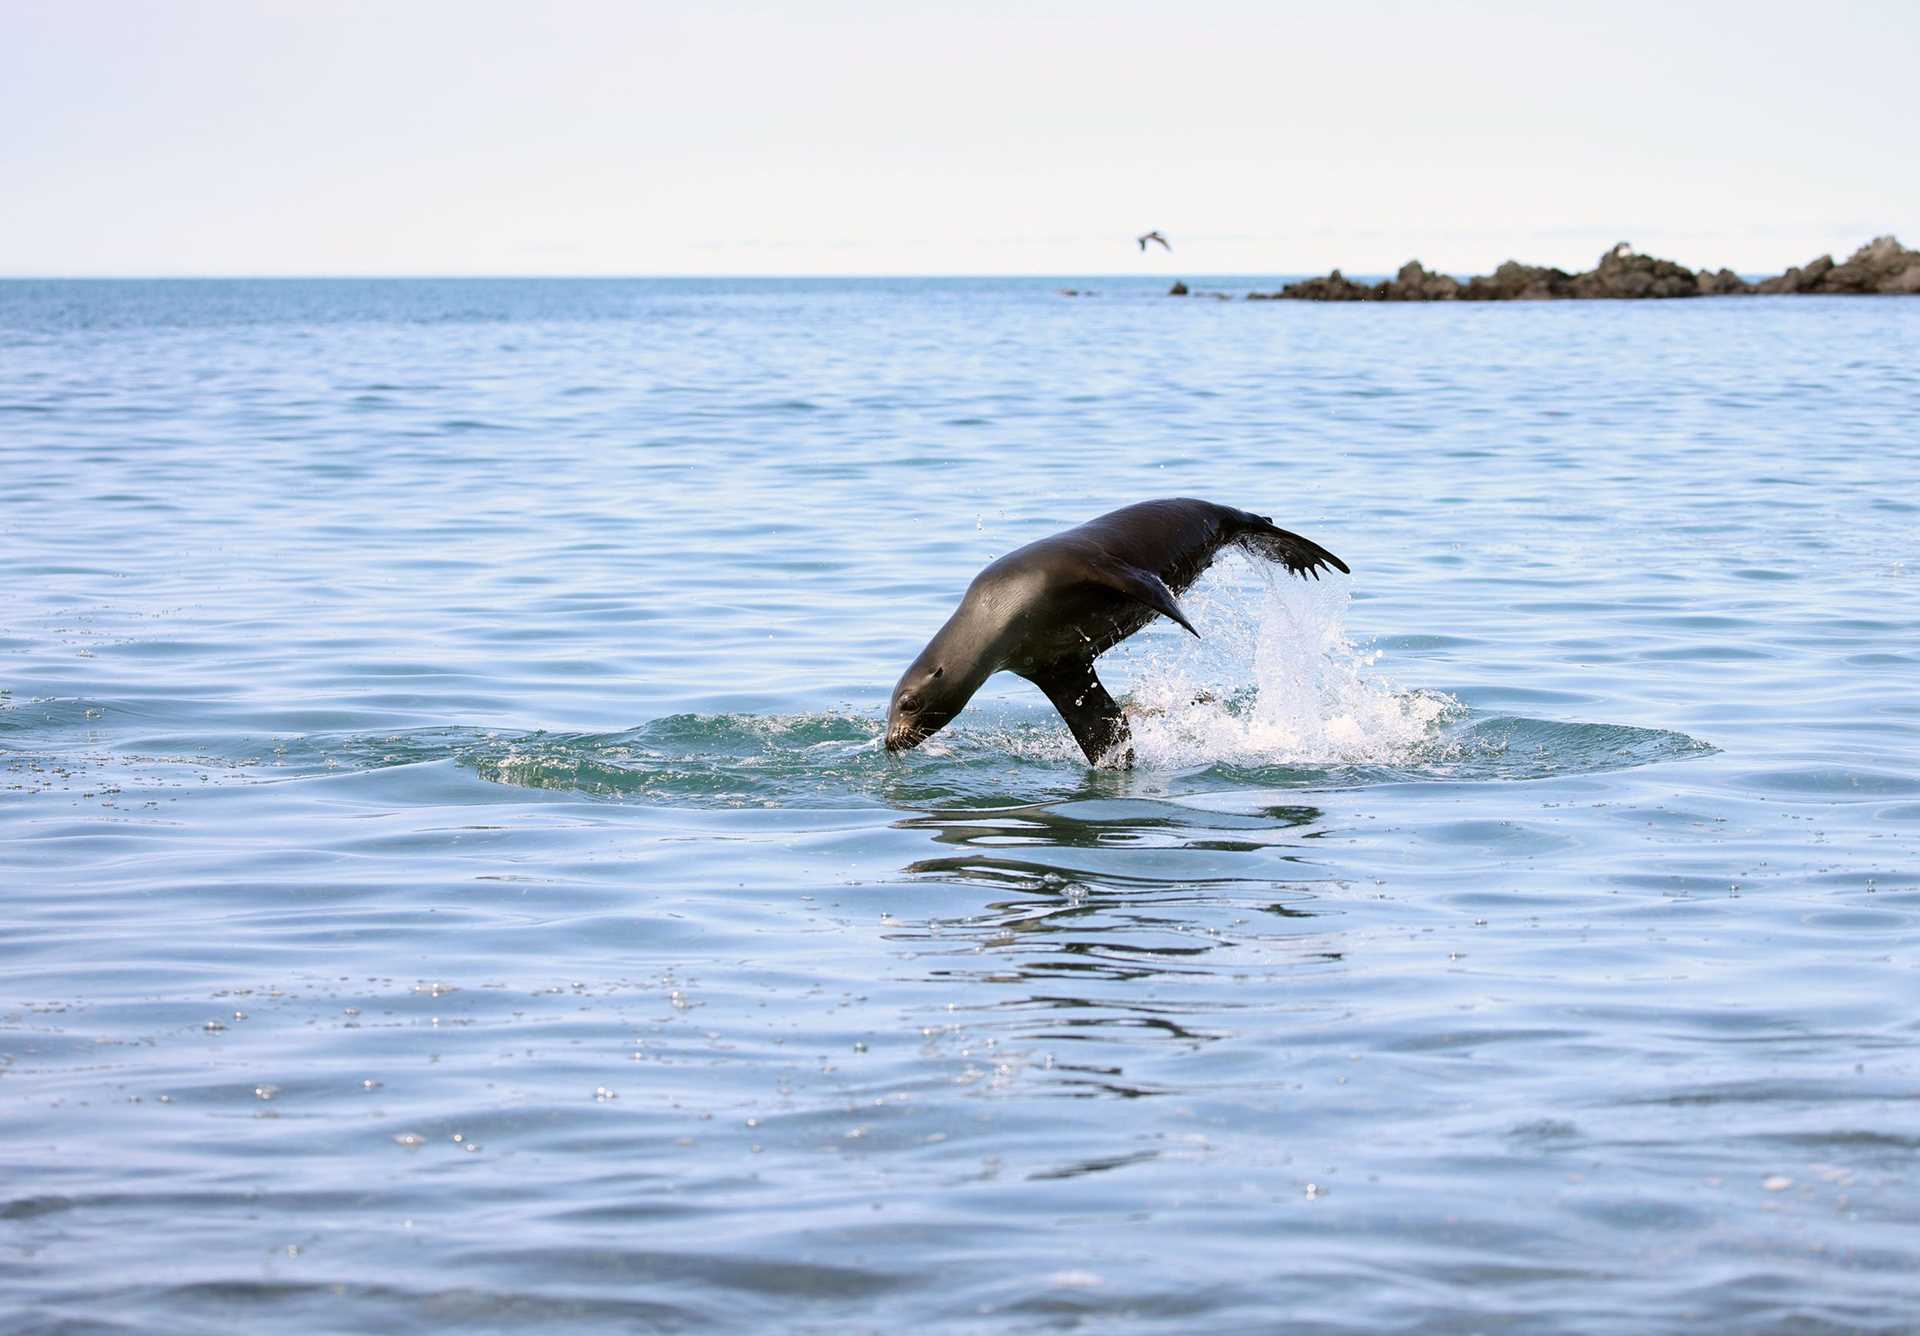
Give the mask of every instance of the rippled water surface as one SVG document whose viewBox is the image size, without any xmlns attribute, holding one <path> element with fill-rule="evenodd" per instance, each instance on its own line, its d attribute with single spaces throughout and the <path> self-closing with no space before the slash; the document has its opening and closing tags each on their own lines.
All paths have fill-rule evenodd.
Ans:
<svg viewBox="0 0 1920 1336">
<path fill-rule="evenodd" d="M 718 1330 L 1913 1331 L 1920 1288 L 1920 300 L 1799 298 L 1408 308 L 1165 300 L 1156 285 L 1110 279 L 1076 300 L 1044 281 L 3 283 L 0 304 L 0 1328 L 13 1332 Z M 1160 623 L 1102 661 L 1135 712 L 1138 769 L 1090 771 L 1037 690 L 1004 677 L 923 751 L 891 758 L 877 744 L 890 685 L 987 559 L 1116 505 L 1183 493 L 1257 509 L 1340 553 L 1354 574 L 1313 585 L 1225 559 L 1186 599 L 1202 641 Z"/>
</svg>

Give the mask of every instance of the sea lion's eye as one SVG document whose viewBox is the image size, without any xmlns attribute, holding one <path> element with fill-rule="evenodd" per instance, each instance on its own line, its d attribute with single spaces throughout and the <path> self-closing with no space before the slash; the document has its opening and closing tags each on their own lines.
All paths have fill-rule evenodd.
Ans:
<svg viewBox="0 0 1920 1336">
<path fill-rule="evenodd" d="M 920 702 L 917 696 L 910 694 L 901 698 L 900 707 L 907 712 L 917 712 Z"/>
</svg>

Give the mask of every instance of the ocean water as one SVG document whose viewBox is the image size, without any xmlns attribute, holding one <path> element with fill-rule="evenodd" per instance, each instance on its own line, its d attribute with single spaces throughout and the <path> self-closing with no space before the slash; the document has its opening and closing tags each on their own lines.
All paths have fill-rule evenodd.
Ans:
<svg viewBox="0 0 1920 1336">
<path fill-rule="evenodd" d="M 1164 299 L 1157 282 L 1107 281 L 4 282 L 0 302 L 0 1330 L 24 1333 L 302 1331 L 1914 1331 L 1920 1278 L 1920 300 L 1815 298 L 1365 308 Z M 989 558 L 1118 505 L 1163 494 L 1204 496 L 1270 514 L 1342 555 L 1353 576 L 1305 583 L 1226 559 L 1185 600 L 1203 639 L 1159 623 L 1102 662 L 1137 714 L 1138 767 L 1090 771 L 1037 690 L 1005 677 L 922 751 L 889 757 L 877 743 L 892 682 Z"/>
</svg>

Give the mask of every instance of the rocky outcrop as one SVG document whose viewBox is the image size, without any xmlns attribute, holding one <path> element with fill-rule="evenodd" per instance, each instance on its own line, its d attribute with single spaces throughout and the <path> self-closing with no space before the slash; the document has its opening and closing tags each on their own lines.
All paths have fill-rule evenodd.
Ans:
<svg viewBox="0 0 1920 1336">
<path fill-rule="evenodd" d="M 1809 292 L 1818 291 L 1820 283 L 1828 272 L 1834 268 L 1834 263 L 1830 255 L 1824 255 L 1803 267 L 1797 266 L 1791 267 L 1782 274 L 1756 284 L 1756 291 L 1769 294 Z"/>
<path fill-rule="evenodd" d="M 1460 293 L 1463 300 L 1542 300 L 1572 297 L 1573 276 L 1557 268 L 1527 265 L 1511 260 L 1499 266 L 1491 276 L 1473 276 Z"/>
<path fill-rule="evenodd" d="M 1674 262 L 1636 253 L 1629 243 L 1622 242 L 1602 256 L 1595 270 L 1573 277 L 1571 296 L 1578 298 L 1623 299 L 1697 296 L 1701 292 L 1694 272 Z"/>
<path fill-rule="evenodd" d="M 1420 301 L 1451 300 L 1461 294 L 1461 285 L 1449 275 L 1430 273 L 1416 259 L 1403 266 L 1394 279 L 1370 285 L 1354 283 L 1335 269 L 1328 277 L 1311 279 L 1288 285 L 1279 292 L 1269 293 L 1249 292 L 1248 300 L 1298 299 L 1326 301 Z"/>
<path fill-rule="evenodd" d="M 1753 292 L 1753 286 L 1732 271 L 1724 267 L 1713 273 L 1703 270 L 1694 275 L 1699 295 L 1729 295 Z"/>
<path fill-rule="evenodd" d="M 1355 301 L 1384 299 L 1385 283 L 1372 287 L 1356 284 L 1345 278 L 1336 268 L 1327 277 L 1311 279 L 1288 285 L 1273 296 L 1318 301 Z"/>
<path fill-rule="evenodd" d="M 1877 238 L 1856 251 L 1844 264 L 1836 264 L 1828 254 L 1758 284 L 1756 290 L 1765 293 L 1809 294 L 1920 294 L 1920 252 L 1903 247 L 1894 236 L 1888 235 Z"/>
<path fill-rule="evenodd" d="M 1593 270 L 1573 275 L 1556 268 L 1506 261 L 1490 275 L 1475 276 L 1462 283 L 1446 275 L 1428 272 L 1416 259 L 1403 266 L 1394 279 L 1371 284 L 1353 282 L 1336 269 L 1327 276 L 1291 283 L 1275 293 L 1248 293 L 1249 300 L 1382 301 L 1468 301 L 1667 298 L 1764 293 L 1920 294 L 1920 251 L 1906 249 L 1892 236 L 1881 237 L 1861 248 L 1842 265 L 1825 256 L 1754 285 L 1728 269 L 1694 271 L 1672 261 L 1641 254 L 1623 241 L 1602 256 Z"/>
<path fill-rule="evenodd" d="M 1168 296 L 1185 296 L 1189 295 L 1189 287 L 1182 281 L 1176 281 L 1169 290 Z"/>
<path fill-rule="evenodd" d="M 1403 266 L 1388 287 L 1392 299 L 1426 301 L 1451 300 L 1459 297 L 1461 286 L 1458 281 L 1445 274 L 1429 273 L 1416 258 Z"/>
</svg>

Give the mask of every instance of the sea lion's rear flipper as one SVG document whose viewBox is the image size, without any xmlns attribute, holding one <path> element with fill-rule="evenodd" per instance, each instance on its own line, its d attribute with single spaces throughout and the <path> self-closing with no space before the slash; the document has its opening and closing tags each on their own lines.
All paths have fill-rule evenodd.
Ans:
<svg viewBox="0 0 1920 1336">
<path fill-rule="evenodd" d="M 1095 675 L 1091 659 L 1063 659 L 1026 675 L 1041 689 L 1063 717 L 1090 763 L 1096 766 L 1109 757 L 1124 767 L 1133 764 L 1130 732 L 1122 711 Z"/>
<path fill-rule="evenodd" d="M 1157 574 L 1118 560 L 1108 560 L 1095 567 L 1095 576 L 1100 583 L 1170 619 L 1198 638 L 1200 634 L 1192 625 L 1180 607 L 1172 591 Z"/>
<path fill-rule="evenodd" d="M 1310 539 L 1275 526 L 1265 517 L 1247 516 L 1254 523 L 1232 540 L 1257 555 L 1285 566 L 1290 572 L 1303 578 L 1310 573 L 1318 580 L 1320 569 L 1331 567 L 1350 574 L 1350 568 L 1339 558 Z"/>
</svg>

